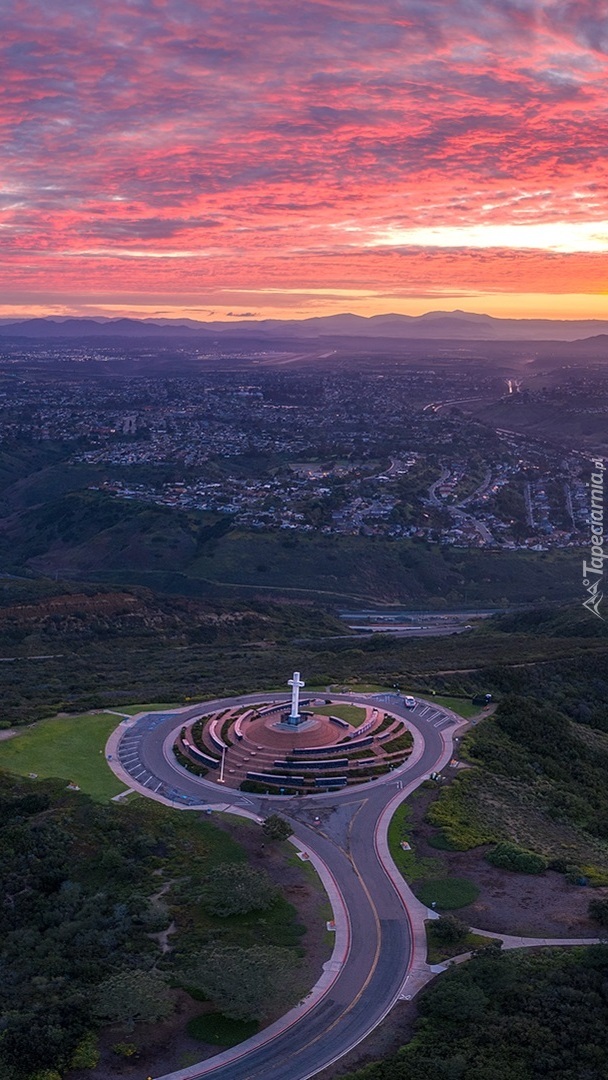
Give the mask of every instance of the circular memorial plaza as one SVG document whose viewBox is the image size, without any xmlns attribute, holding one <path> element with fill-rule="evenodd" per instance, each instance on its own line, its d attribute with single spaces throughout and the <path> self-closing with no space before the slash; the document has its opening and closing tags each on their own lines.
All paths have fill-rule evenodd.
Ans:
<svg viewBox="0 0 608 1080">
<path fill-rule="evenodd" d="M 374 703 L 333 701 L 330 697 L 309 697 L 300 701 L 295 686 L 290 700 L 227 708 L 189 719 L 176 736 L 172 751 L 177 761 L 191 772 L 244 791 L 272 794 L 310 793 L 333 790 L 368 782 L 402 765 L 412 751 L 413 738 L 403 718 Z"/>
</svg>

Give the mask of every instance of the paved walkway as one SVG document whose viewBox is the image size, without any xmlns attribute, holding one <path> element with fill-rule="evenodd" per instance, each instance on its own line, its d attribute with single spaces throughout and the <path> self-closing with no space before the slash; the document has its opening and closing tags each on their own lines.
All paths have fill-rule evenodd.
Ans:
<svg viewBox="0 0 608 1080">
<path fill-rule="evenodd" d="M 502 942 L 502 950 L 511 950 L 525 948 L 552 947 L 564 947 L 585 946 L 602 943 L 600 938 L 530 938 L 497 933 L 476 928 L 470 928 L 473 934 L 484 936 Z M 474 953 L 469 951 L 451 958 L 439 964 L 431 965 L 430 969 L 433 977 L 447 970 L 453 965 L 462 963 L 470 959 Z"/>
</svg>

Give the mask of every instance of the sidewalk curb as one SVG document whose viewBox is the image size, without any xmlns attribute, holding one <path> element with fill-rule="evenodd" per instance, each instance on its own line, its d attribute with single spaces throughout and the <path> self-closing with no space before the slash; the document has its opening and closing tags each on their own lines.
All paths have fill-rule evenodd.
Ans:
<svg viewBox="0 0 608 1080">
<path fill-rule="evenodd" d="M 397 1000 L 408 1001 L 415 997 L 426 984 L 434 978 L 436 973 L 427 962 L 427 943 L 425 921 L 439 917 L 436 913 L 417 899 L 395 864 L 388 846 L 388 828 L 396 809 L 425 781 L 423 776 L 403 787 L 385 807 L 376 826 L 375 843 L 379 861 L 400 897 L 410 925 L 412 944 L 410 959 Z M 450 710 L 444 709 L 456 722 L 449 730 L 440 733 L 445 748 L 435 767 L 438 772 L 448 764 L 453 754 L 454 734 L 468 722 Z"/>
</svg>

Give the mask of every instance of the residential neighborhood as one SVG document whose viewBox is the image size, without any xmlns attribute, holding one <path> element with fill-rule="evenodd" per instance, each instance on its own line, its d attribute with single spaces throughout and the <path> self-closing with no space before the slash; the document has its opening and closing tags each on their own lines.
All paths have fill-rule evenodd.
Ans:
<svg viewBox="0 0 608 1080">
<path fill-rule="evenodd" d="M 486 423 L 483 412 L 471 416 L 449 401 L 459 395 L 513 396 L 513 383 L 489 375 L 485 381 L 462 372 L 453 379 L 429 369 L 386 373 L 287 373 L 253 366 L 249 371 L 212 371 L 201 377 L 82 379 L 47 375 L 43 400 L 39 384 L 15 366 L 0 386 L 0 433 L 5 446 L 13 439 L 69 444 L 71 468 L 90 473 L 90 485 L 120 498 L 230 516 L 236 525 L 254 529 L 274 529 L 399 538 L 416 537 L 451 546 L 546 549 L 580 545 L 587 525 L 586 457 L 578 450 Z"/>
</svg>

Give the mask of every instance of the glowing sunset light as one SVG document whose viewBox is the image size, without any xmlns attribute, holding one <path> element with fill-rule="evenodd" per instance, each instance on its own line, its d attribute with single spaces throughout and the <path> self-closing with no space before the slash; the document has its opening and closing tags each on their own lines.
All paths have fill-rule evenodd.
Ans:
<svg viewBox="0 0 608 1080">
<path fill-rule="evenodd" d="M 606 257 L 608 250 L 608 46 L 606 5 L 567 0 L 388 0 L 205 0 L 95 0 L 79 7 L 68 0 L 26 0 L 0 12 L 3 93 L 0 108 L 0 314 L 106 314 L 224 319 L 240 305 L 260 318 L 324 315 L 349 309 L 363 315 L 458 308 L 505 316 L 608 317 Z"/>
<path fill-rule="evenodd" d="M 461 248 L 477 248 L 534 249 L 557 252 L 608 252 L 608 224 L 581 222 L 574 223 L 560 222 L 534 224 L 522 224 L 455 226 L 402 230 L 398 229 L 388 230 L 369 243 L 374 244 L 429 246 Z"/>
</svg>

